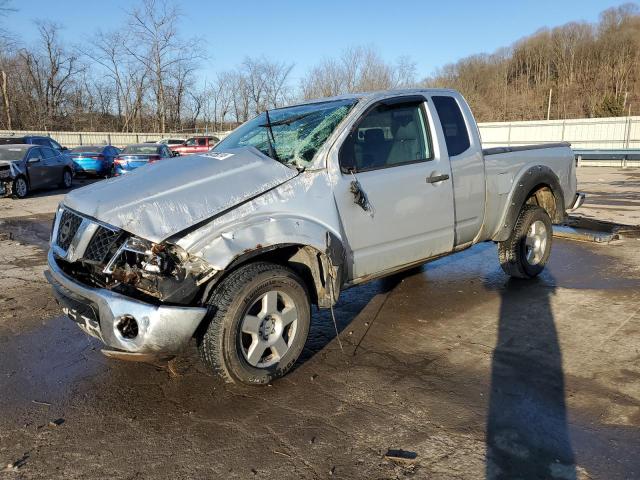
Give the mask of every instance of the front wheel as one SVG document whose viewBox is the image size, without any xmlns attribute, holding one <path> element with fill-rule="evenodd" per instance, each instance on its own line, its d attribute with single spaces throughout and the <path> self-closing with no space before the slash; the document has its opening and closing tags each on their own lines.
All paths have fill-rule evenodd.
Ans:
<svg viewBox="0 0 640 480">
<path fill-rule="evenodd" d="M 280 265 L 264 262 L 259 262 L 241 266 L 216 286 L 207 303 L 210 310 L 210 321 L 198 335 L 198 346 L 202 360 L 213 372 L 227 381 L 255 385 L 265 385 L 274 379 L 285 375 L 293 366 L 303 350 L 310 327 L 310 300 L 305 284 L 293 270 Z"/>
<path fill-rule="evenodd" d="M 12 192 L 15 198 L 22 199 L 26 197 L 29 192 L 29 188 L 27 180 L 24 176 L 20 175 L 21 176 L 16 177 L 13 183 L 12 188 Z"/>
<path fill-rule="evenodd" d="M 511 234 L 507 240 L 498 243 L 499 261 L 504 272 L 513 277 L 529 279 L 537 276 L 542 272 L 550 256 L 553 232 L 551 219 L 543 208 L 533 205 L 525 205 L 520 212 Z"/>
</svg>

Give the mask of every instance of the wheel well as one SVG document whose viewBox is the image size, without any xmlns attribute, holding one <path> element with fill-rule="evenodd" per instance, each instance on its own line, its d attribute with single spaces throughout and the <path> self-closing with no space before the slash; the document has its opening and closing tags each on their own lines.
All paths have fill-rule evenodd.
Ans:
<svg viewBox="0 0 640 480">
<path fill-rule="evenodd" d="M 557 223 L 562 221 L 563 213 L 559 211 L 558 200 L 551 187 L 545 184 L 542 184 L 535 187 L 527 196 L 525 204 L 536 205 L 544 209 L 552 220 L 553 222 Z"/>
<path fill-rule="evenodd" d="M 247 252 L 234 260 L 225 271 L 224 275 L 217 279 L 213 285 L 209 285 L 205 290 L 203 297 L 207 297 L 211 289 L 237 268 L 248 263 L 259 261 L 265 261 L 291 268 L 301 277 L 309 293 L 311 303 L 323 307 L 329 305 L 330 297 L 325 284 L 325 266 L 322 258 L 323 254 L 315 248 L 303 245 L 294 244 L 292 245 L 276 245 L 251 252 Z"/>
</svg>

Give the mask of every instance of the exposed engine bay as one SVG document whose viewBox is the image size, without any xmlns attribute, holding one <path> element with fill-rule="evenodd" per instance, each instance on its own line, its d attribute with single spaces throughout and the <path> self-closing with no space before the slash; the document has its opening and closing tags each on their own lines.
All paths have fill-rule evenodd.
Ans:
<svg viewBox="0 0 640 480">
<path fill-rule="evenodd" d="M 201 285 L 213 277 L 218 272 L 201 259 L 191 256 L 178 246 L 164 243 L 158 244 L 126 234 L 120 231 L 115 239 L 111 241 L 102 260 L 81 257 L 77 261 L 73 262 L 58 258 L 58 263 L 68 274 L 90 286 L 112 290 L 141 300 L 180 304 L 189 304 L 196 297 Z"/>
</svg>

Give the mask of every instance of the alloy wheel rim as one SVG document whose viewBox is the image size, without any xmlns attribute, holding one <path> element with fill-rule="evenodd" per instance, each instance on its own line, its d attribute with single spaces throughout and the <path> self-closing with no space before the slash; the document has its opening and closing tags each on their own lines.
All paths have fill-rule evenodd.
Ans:
<svg viewBox="0 0 640 480">
<path fill-rule="evenodd" d="M 527 262 L 531 265 L 538 265 L 542 260 L 546 251 L 546 248 L 548 240 L 548 231 L 544 222 L 540 220 L 537 220 L 530 225 L 525 240 Z"/>
<path fill-rule="evenodd" d="M 71 185 L 71 176 L 70 172 L 66 171 L 64 173 L 64 183 L 65 187 L 69 188 Z"/>
<path fill-rule="evenodd" d="M 26 181 L 23 178 L 19 178 L 16 183 L 16 193 L 21 197 L 26 195 L 27 189 Z"/>
<path fill-rule="evenodd" d="M 246 312 L 241 322 L 240 347 L 246 361 L 251 365 L 257 368 L 267 368 L 279 362 L 291 348 L 297 332 L 298 316 L 298 311 L 291 297 L 282 291 L 271 290 L 259 297 Z"/>
</svg>

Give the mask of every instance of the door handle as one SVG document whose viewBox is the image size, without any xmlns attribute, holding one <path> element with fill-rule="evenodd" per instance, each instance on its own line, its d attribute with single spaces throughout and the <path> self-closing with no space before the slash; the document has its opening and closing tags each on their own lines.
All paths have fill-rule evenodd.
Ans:
<svg viewBox="0 0 640 480">
<path fill-rule="evenodd" d="M 450 179 L 448 174 L 444 174 L 438 175 L 433 174 L 429 177 L 427 177 L 426 182 L 431 184 L 436 183 Z"/>
</svg>

